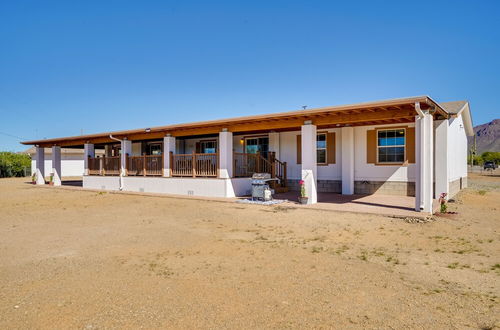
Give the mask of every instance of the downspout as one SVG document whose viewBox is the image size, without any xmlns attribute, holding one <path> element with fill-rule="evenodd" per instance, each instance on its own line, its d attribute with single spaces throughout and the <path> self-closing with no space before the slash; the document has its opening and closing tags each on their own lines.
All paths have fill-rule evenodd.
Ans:
<svg viewBox="0 0 500 330">
<path fill-rule="evenodd" d="M 419 116 L 419 118 L 423 118 L 424 116 L 424 114 L 420 106 L 420 102 L 415 102 L 415 109 L 417 112 Z"/>
<path fill-rule="evenodd" d="M 420 154 L 418 158 L 419 159 L 419 163 L 417 169 L 419 172 L 418 176 L 420 181 L 419 186 L 419 191 L 415 192 L 419 194 L 418 198 L 419 204 L 419 209 L 422 210 L 424 206 L 422 188 L 422 178 L 424 174 L 423 165 L 422 153 L 420 150 L 423 146 L 424 138 L 421 133 L 422 132 L 416 132 L 419 140 L 419 144 L 420 146 L 419 150 L 418 151 Z M 420 106 L 420 102 L 415 102 L 415 109 L 418 115 L 418 117 L 421 121 L 423 119 L 425 115 Z"/>
<path fill-rule="evenodd" d="M 123 189 L 123 173 L 121 168 L 120 167 L 119 178 L 119 190 L 122 191 Z M 114 137 L 110 134 L 109 137 L 111 139 L 120 142 L 121 146 L 123 146 L 124 145 L 122 140 L 118 139 Z M 124 152 L 124 150 L 121 151 Z"/>
</svg>

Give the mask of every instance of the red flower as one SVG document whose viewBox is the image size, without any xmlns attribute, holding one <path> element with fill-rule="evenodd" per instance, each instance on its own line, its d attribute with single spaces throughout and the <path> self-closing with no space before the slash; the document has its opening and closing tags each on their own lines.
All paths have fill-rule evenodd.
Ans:
<svg viewBox="0 0 500 330">
<path fill-rule="evenodd" d="M 304 185 L 305 181 L 304 183 L 304 180 L 300 180 L 299 183 L 300 185 Z"/>
</svg>

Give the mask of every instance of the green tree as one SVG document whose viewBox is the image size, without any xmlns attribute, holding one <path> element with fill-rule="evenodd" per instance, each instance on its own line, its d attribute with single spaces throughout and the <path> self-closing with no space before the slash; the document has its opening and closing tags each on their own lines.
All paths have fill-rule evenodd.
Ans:
<svg viewBox="0 0 500 330">
<path fill-rule="evenodd" d="M 486 151 L 488 152 L 483 152 L 481 155 L 481 157 L 484 163 L 485 162 L 490 161 L 495 163 L 496 164 L 500 164 L 500 152 L 496 152 Z"/>
<path fill-rule="evenodd" d="M 18 154 L 11 152 L 0 152 L 0 177 L 20 177 L 24 176 L 30 172 L 29 170 L 31 166 L 31 160 L 29 156 L 25 154 Z M 24 170 L 28 168 L 28 171 Z"/>
</svg>

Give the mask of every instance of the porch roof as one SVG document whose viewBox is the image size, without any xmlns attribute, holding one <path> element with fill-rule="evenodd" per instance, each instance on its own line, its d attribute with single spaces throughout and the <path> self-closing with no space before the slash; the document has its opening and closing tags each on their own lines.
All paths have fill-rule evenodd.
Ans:
<svg viewBox="0 0 500 330">
<path fill-rule="evenodd" d="M 319 108 L 304 110 L 299 110 L 270 114 L 250 116 L 163 126 L 76 136 L 27 141 L 21 143 L 27 145 L 37 145 L 43 147 L 49 147 L 55 145 L 66 147 L 80 146 L 86 143 L 102 144 L 115 142 L 110 135 L 120 139 L 127 139 L 132 141 L 158 139 L 168 134 L 179 137 L 218 133 L 223 129 L 236 133 L 250 133 L 268 131 L 288 131 L 298 129 L 305 121 L 309 121 L 321 128 L 382 124 L 403 123 L 413 122 L 416 114 L 415 103 L 420 102 L 422 109 L 434 109 L 434 115 L 437 119 L 442 118 L 448 118 L 449 112 L 427 95 L 412 97 Z"/>
</svg>

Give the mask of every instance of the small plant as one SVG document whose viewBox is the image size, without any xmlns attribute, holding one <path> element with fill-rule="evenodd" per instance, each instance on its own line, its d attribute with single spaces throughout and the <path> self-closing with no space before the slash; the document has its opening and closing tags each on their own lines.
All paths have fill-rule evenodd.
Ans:
<svg viewBox="0 0 500 330">
<path fill-rule="evenodd" d="M 478 191 L 479 195 L 484 196 L 486 194 L 486 190 L 480 190 Z"/>
<path fill-rule="evenodd" d="M 49 185 L 54 185 L 54 175 L 52 172 L 49 177 Z"/>
<path fill-rule="evenodd" d="M 305 182 L 304 180 L 300 180 L 299 182 L 300 188 L 300 193 L 299 202 L 302 204 L 307 204 L 308 199 L 306 191 Z"/>
<path fill-rule="evenodd" d="M 305 184 L 304 180 L 300 180 L 299 182 L 300 188 L 301 197 L 307 197 L 306 195 L 306 191 Z"/>
<path fill-rule="evenodd" d="M 31 178 L 32 182 L 32 184 L 35 184 L 36 183 L 37 177 L 36 173 L 33 173 Z"/>
<path fill-rule="evenodd" d="M 440 212 L 442 213 L 446 213 L 447 211 L 447 201 L 446 199 L 447 193 L 441 193 L 439 198 L 440 208 Z"/>
</svg>

